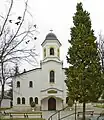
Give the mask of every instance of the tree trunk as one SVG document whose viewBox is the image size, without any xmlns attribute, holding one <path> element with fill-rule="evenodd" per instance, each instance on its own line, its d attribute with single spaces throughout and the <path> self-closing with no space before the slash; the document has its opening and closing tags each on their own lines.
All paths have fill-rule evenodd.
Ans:
<svg viewBox="0 0 104 120">
<path fill-rule="evenodd" d="M 2 99 L 0 97 L 0 115 L 1 113 L 1 105 Z M 0 116 L 0 120 L 1 120 L 1 114 Z"/>
<path fill-rule="evenodd" d="M 2 99 L 0 99 L 0 111 L 1 109 L 1 105 Z"/>
<path fill-rule="evenodd" d="M 83 102 L 83 120 L 85 120 L 85 109 L 86 107 L 85 102 Z"/>
<path fill-rule="evenodd" d="M 0 107 L 1 109 L 1 104 L 4 97 L 4 83 L 1 88 L 1 94 L 0 103 Z"/>
<path fill-rule="evenodd" d="M 77 105 L 75 101 L 75 120 L 77 120 L 77 116 L 76 118 L 77 112 Z"/>
<path fill-rule="evenodd" d="M 4 97 L 4 84 L 3 82 L 1 94 L 1 99 L 5 98 Z"/>
</svg>

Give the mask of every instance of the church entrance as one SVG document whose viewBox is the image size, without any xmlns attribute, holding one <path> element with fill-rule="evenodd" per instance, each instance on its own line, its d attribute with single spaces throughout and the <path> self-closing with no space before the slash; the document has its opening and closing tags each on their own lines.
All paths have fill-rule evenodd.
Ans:
<svg viewBox="0 0 104 120">
<path fill-rule="evenodd" d="M 49 98 L 48 103 L 48 110 L 56 110 L 56 100 L 53 98 Z"/>
</svg>

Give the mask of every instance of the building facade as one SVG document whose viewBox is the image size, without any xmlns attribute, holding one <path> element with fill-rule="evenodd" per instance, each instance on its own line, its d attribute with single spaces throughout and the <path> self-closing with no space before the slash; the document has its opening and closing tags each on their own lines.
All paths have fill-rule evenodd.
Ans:
<svg viewBox="0 0 104 120">
<path fill-rule="evenodd" d="M 60 50 L 61 44 L 59 40 L 57 38 L 55 34 L 51 33 L 48 33 L 46 37 L 42 44 L 41 43 L 43 54 L 43 59 L 44 60 L 40 61 L 40 68 L 33 69 L 28 71 L 26 71 L 16 76 L 13 81 L 13 107 L 18 108 L 24 108 L 26 109 L 30 107 L 30 104 L 33 100 L 36 104 L 37 108 L 38 108 L 41 110 L 59 110 L 66 106 L 66 98 L 67 94 L 65 80 L 65 70 L 63 67 L 63 63 L 60 59 Z"/>
</svg>

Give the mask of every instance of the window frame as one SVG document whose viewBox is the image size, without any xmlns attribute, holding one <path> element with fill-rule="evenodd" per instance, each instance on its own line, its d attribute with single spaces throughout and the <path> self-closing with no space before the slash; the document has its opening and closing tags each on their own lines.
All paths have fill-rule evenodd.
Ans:
<svg viewBox="0 0 104 120">
<path fill-rule="evenodd" d="M 51 47 L 50 50 L 50 55 L 54 55 L 55 52 L 53 47 Z"/>
<path fill-rule="evenodd" d="M 35 97 L 35 104 L 38 104 L 38 97 Z"/>
<path fill-rule="evenodd" d="M 44 48 L 44 57 L 46 57 L 46 48 Z"/>
<path fill-rule="evenodd" d="M 55 81 L 55 73 L 52 69 L 49 74 L 50 79 L 50 83 L 54 83 Z"/>
<path fill-rule="evenodd" d="M 33 81 L 29 81 L 29 88 L 33 88 Z"/>
<path fill-rule="evenodd" d="M 66 97 L 66 104 L 68 104 L 69 99 L 70 98 Z"/>
<path fill-rule="evenodd" d="M 20 81 L 17 81 L 17 88 L 20 88 Z"/>
<path fill-rule="evenodd" d="M 17 97 L 17 103 L 18 105 L 21 104 L 21 98 L 19 97 Z"/>
<path fill-rule="evenodd" d="M 57 52 L 57 56 L 60 57 L 60 51 L 58 47 Z"/>
<path fill-rule="evenodd" d="M 26 98 L 22 97 L 22 104 L 25 104 L 25 99 Z"/>
<path fill-rule="evenodd" d="M 29 97 L 29 103 L 30 105 L 33 101 L 33 97 Z"/>
</svg>

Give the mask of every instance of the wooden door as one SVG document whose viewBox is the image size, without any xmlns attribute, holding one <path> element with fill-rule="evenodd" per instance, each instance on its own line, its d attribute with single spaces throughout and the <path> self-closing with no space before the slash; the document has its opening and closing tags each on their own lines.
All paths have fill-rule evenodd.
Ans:
<svg viewBox="0 0 104 120">
<path fill-rule="evenodd" d="M 48 103 L 48 110 L 56 110 L 56 100 L 53 98 L 49 98 Z"/>
</svg>

